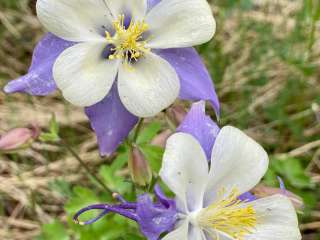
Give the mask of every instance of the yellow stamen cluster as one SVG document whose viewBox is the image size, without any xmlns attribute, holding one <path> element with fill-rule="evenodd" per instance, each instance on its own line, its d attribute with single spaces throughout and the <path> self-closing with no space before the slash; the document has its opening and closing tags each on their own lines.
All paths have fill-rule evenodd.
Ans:
<svg viewBox="0 0 320 240">
<path fill-rule="evenodd" d="M 148 25 L 143 21 L 145 20 L 139 21 L 133 21 L 132 19 L 128 27 L 125 26 L 125 15 L 120 15 L 117 20 L 113 22 L 113 25 L 115 32 L 113 36 L 108 32 L 106 32 L 106 38 L 109 44 L 111 44 L 115 47 L 111 49 L 114 52 L 109 57 L 110 60 L 117 59 L 123 59 L 125 64 L 129 64 L 133 60 L 135 61 L 145 53 L 151 50 L 145 47 L 146 43 L 142 38 L 144 33 L 148 30 Z"/>
<path fill-rule="evenodd" d="M 214 203 L 205 209 L 201 211 L 198 217 L 198 223 L 203 229 L 207 230 L 210 235 L 211 233 L 214 240 L 219 238 L 214 234 L 212 230 L 215 230 L 223 232 L 238 240 L 243 240 L 246 235 L 252 233 L 255 228 L 257 224 L 257 219 L 256 212 L 252 205 L 245 204 L 244 206 L 243 202 L 238 199 L 239 193 L 237 189 L 234 189 L 229 195 Z"/>
</svg>

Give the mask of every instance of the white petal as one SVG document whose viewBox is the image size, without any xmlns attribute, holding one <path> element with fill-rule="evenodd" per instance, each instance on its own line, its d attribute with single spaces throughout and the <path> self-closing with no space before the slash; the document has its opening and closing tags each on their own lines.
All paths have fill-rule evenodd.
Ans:
<svg viewBox="0 0 320 240">
<path fill-rule="evenodd" d="M 216 28 L 216 24 L 210 7 L 207 0 L 163 0 L 158 4 L 147 14 L 146 21 L 149 25 L 149 27 L 151 38 L 148 43 L 148 47 L 153 48 L 173 48 L 188 47 L 204 43 L 210 40 L 214 35 Z"/>
<path fill-rule="evenodd" d="M 172 104 L 177 98 L 179 94 L 180 86 L 179 79 L 175 71 L 167 61 L 152 53 L 148 53 L 143 57 L 139 59 L 136 63 L 132 65 L 133 69 L 129 68 L 125 65 L 122 65 L 119 70 L 118 83 L 119 94 L 122 102 L 127 109 L 133 114 L 140 117 L 151 117 L 157 114 Z"/>
<path fill-rule="evenodd" d="M 251 205 L 254 207 L 258 217 L 258 222 L 261 224 L 272 224 L 284 226 L 298 227 L 298 221 L 296 212 L 294 207 L 292 203 L 289 198 L 283 195 L 278 194 L 272 196 L 256 200 L 252 202 L 246 203 L 246 205 Z"/>
<path fill-rule="evenodd" d="M 188 240 L 207 240 L 207 239 L 204 233 L 201 229 L 197 227 L 191 226 L 189 230 L 189 236 Z"/>
<path fill-rule="evenodd" d="M 188 134 L 182 133 L 177 133 L 168 138 L 163 159 L 162 167 L 160 173 L 161 178 L 164 182 L 184 205 L 184 209 L 181 211 L 195 211 L 201 209 L 203 205 L 203 197 L 205 188 L 207 183 L 208 171 L 208 165 L 205 153 L 195 138 Z"/>
<path fill-rule="evenodd" d="M 282 195 L 276 195 L 258 200 L 245 204 L 248 205 L 253 205 L 256 211 L 258 224 L 256 228 L 255 232 L 246 237 L 246 239 L 254 240 L 258 239 L 269 240 L 300 240 L 301 236 L 298 225 L 298 221 L 296 213 L 294 208 L 290 200 L 286 197 Z"/>
<path fill-rule="evenodd" d="M 189 223 L 186 219 L 184 222 L 183 221 L 179 227 L 178 227 L 173 231 L 169 233 L 164 237 L 163 236 L 162 240 L 186 240 L 188 239 L 188 235 Z"/>
<path fill-rule="evenodd" d="M 209 182 L 206 195 L 206 204 L 210 204 L 215 198 L 218 191 L 225 189 L 226 193 L 233 188 L 237 188 L 241 194 L 250 190 L 256 185 L 257 185 L 267 170 L 269 161 L 268 156 L 264 149 L 256 142 L 251 138 L 238 129 L 233 127 L 229 126 L 222 128 L 216 139 L 212 152 L 211 167 L 209 175 Z"/>
<path fill-rule="evenodd" d="M 299 228 L 293 227 L 288 227 L 273 225 L 263 225 L 259 226 L 256 233 L 254 234 L 249 235 L 244 239 L 249 240 L 255 240 L 259 239 L 266 240 L 298 240 L 302 239 L 301 234 L 299 230 Z"/>
<path fill-rule="evenodd" d="M 215 230 L 211 230 L 213 231 L 209 234 L 209 232 L 205 233 L 207 234 L 207 240 L 235 240 L 232 237 L 227 234 L 220 231 Z"/>
<path fill-rule="evenodd" d="M 75 105 L 84 107 L 93 105 L 103 99 L 107 95 L 111 88 L 116 77 L 119 63 L 116 61 L 110 61 L 102 57 L 105 45 L 100 43 L 80 43 L 64 51 L 57 59 L 53 69 L 54 78 L 58 87 L 62 92 L 65 98 L 73 104 Z"/>
<path fill-rule="evenodd" d="M 104 41 L 104 32 L 111 26 L 112 20 L 111 14 L 110 14 L 104 1 L 90 0 L 38 0 L 36 5 L 38 18 L 47 30 L 60 37 L 66 40 L 78 42 L 87 41 Z"/>
<path fill-rule="evenodd" d="M 106 2 L 110 8 L 114 17 L 115 18 L 116 18 L 123 13 L 126 17 L 126 14 L 130 14 L 134 20 L 141 20 L 145 17 L 147 9 L 147 0 L 106 0 Z"/>
</svg>

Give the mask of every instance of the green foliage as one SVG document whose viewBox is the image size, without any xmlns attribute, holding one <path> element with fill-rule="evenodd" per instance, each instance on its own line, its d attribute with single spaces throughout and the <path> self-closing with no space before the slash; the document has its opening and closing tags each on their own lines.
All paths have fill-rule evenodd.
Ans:
<svg viewBox="0 0 320 240">
<path fill-rule="evenodd" d="M 279 184 L 276 177 L 280 176 L 284 180 L 286 188 L 291 191 L 295 192 L 297 194 L 302 197 L 305 205 L 304 213 L 307 214 L 310 210 L 316 206 L 317 199 L 314 197 L 315 185 L 311 180 L 310 176 L 306 175 L 305 168 L 303 165 L 303 161 L 300 159 L 287 156 L 283 156 L 279 157 L 275 157 L 271 158 L 270 166 L 268 171 L 265 177 L 265 183 L 271 186 L 278 187 Z"/>
<path fill-rule="evenodd" d="M 161 124 L 157 122 L 153 122 L 143 129 L 143 130 L 139 136 L 137 140 L 137 144 L 140 145 L 146 144 L 150 142 L 156 135 L 161 129 Z"/>
<path fill-rule="evenodd" d="M 58 123 L 54 114 L 52 114 L 52 117 L 49 124 L 49 131 L 44 133 L 41 133 L 40 138 L 41 141 L 46 142 L 58 142 L 60 140 L 59 133 L 60 128 Z"/>
<path fill-rule="evenodd" d="M 43 225 L 42 230 L 42 234 L 35 240 L 68 240 L 70 239 L 65 229 L 65 226 L 61 223 L 57 221 L 52 222 L 54 223 Z"/>
<path fill-rule="evenodd" d="M 71 195 L 71 188 L 70 183 L 69 183 L 62 179 L 57 179 L 49 183 L 49 187 L 51 190 L 56 192 L 60 194 L 65 197 L 67 197 Z"/>
<path fill-rule="evenodd" d="M 126 152 L 121 154 L 115 159 L 111 165 L 105 165 L 100 168 L 99 173 L 100 175 L 103 179 L 106 184 L 112 191 L 117 192 L 121 194 L 125 194 L 126 193 L 132 189 L 132 184 L 125 180 L 124 182 L 124 178 L 120 176 L 118 172 L 127 164 L 128 157 L 128 153 Z"/>
<path fill-rule="evenodd" d="M 1 2 L 0 0 L 0 7 L 3 8 L 17 9 L 19 5 L 19 3 L 22 1 L 26 1 L 24 0 L 12 0 L 6 1 L 2 0 Z"/>
<path fill-rule="evenodd" d="M 286 180 L 293 188 L 308 189 L 312 189 L 314 186 L 311 181 L 310 177 L 306 175 L 304 166 L 302 166 L 301 160 L 296 158 L 288 157 L 278 159 L 280 158 L 273 158 L 272 157 L 271 162 L 266 178 L 267 179 L 269 184 L 274 185 L 274 181 L 277 181 L 275 176 L 279 176 Z"/>
<path fill-rule="evenodd" d="M 163 152 L 164 154 L 164 149 L 160 147 L 148 144 L 144 145 L 141 148 L 146 157 L 149 162 L 152 169 L 155 173 L 158 173 L 161 167 Z"/>
<path fill-rule="evenodd" d="M 142 131 L 137 140 L 137 143 L 146 157 L 154 173 L 158 173 L 160 169 L 162 161 L 163 149 L 157 146 L 151 145 L 150 143 L 153 138 L 158 134 L 162 127 L 160 123 L 156 122 L 153 122 L 146 126 Z"/>
<path fill-rule="evenodd" d="M 100 240 L 127 239 L 128 235 L 132 239 L 143 239 L 140 235 L 136 224 L 122 217 L 111 214 L 106 216 L 96 223 L 91 225 L 85 226 L 78 225 L 72 221 L 73 215 L 82 208 L 92 204 L 109 202 L 110 204 L 114 201 L 111 196 L 88 187 L 79 186 L 75 186 L 71 192 L 68 191 L 69 189 L 65 183 L 61 181 L 55 181 L 52 185 L 56 190 L 64 192 L 69 199 L 65 205 L 65 210 L 68 214 L 68 229 L 62 223 L 57 221 L 51 224 L 43 225 L 42 233 L 36 240 L 50 240 L 55 239 L 64 240 L 71 239 L 90 240 L 95 239 Z M 116 171 L 121 169 L 126 162 L 127 158 L 126 154 L 122 154 L 109 166 L 101 166 L 99 173 L 103 178 L 104 182 L 112 189 L 124 195 L 128 200 L 134 196 L 132 185 L 123 177 L 117 175 Z M 92 211 L 82 215 L 80 219 L 82 221 L 86 221 L 93 218 L 99 214 L 99 211 Z"/>
<path fill-rule="evenodd" d="M 129 239 L 140 240 L 144 239 L 139 232 L 137 224 L 131 221 L 119 216 L 111 214 L 103 218 L 94 224 L 86 226 L 82 226 L 75 224 L 72 220 L 72 216 L 81 209 L 89 205 L 99 203 L 112 203 L 114 200 L 111 196 L 100 192 L 97 189 L 83 186 L 75 186 L 71 191 L 69 186 L 64 180 L 56 180 L 50 184 L 51 188 L 69 199 L 64 208 L 68 215 L 68 225 L 67 229 L 61 222 L 56 222 L 43 226 L 42 235 L 36 240 L 67 239 L 71 239 L 90 240 L 95 239 L 100 240 Z M 129 177 L 124 175 L 120 172 L 127 166 L 129 147 L 125 144 L 119 148 L 119 153 L 115 159 L 109 164 L 102 165 L 99 170 L 99 175 L 108 188 L 115 192 L 119 193 L 129 200 L 135 200 L 136 191 L 143 193 L 144 189 L 134 189 Z M 161 129 L 162 127 L 160 123 L 153 122 L 147 125 L 140 133 L 136 143 L 142 150 L 150 164 L 155 174 L 159 171 L 161 165 L 161 161 L 163 153 L 163 149 L 159 147 L 151 145 L 150 142 Z M 99 211 L 92 211 L 86 213 L 81 216 L 81 221 L 86 221 L 93 218 L 99 214 Z M 58 136 L 59 131 L 54 119 L 50 124 L 50 130 L 49 135 Z M 56 231 L 56 236 L 52 234 Z M 54 139 L 49 137 L 49 140 Z"/>
</svg>

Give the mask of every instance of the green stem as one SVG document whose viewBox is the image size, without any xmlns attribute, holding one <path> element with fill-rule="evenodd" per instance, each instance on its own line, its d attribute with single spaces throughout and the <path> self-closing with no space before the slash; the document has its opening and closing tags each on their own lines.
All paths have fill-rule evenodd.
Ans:
<svg viewBox="0 0 320 240">
<path fill-rule="evenodd" d="M 65 141 L 61 140 L 60 143 L 61 144 L 55 144 L 62 147 L 63 147 L 68 151 L 71 153 L 71 154 L 79 163 L 84 169 L 90 177 L 91 177 L 98 183 L 99 183 L 102 188 L 107 192 L 111 194 L 114 192 L 108 188 L 101 179 L 97 176 L 90 170 L 86 164 L 82 159 Z"/>
<path fill-rule="evenodd" d="M 316 25 L 316 21 L 312 20 L 311 31 L 310 29 L 309 40 L 308 46 L 309 60 L 311 56 L 312 55 L 312 51 L 315 41 L 315 37 Z"/>
<path fill-rule="evenodd" d="M 319 21 L 320 17 L 320 12 L 319 14 L 320 8 L 320 2 L 316 0 L 317 1 L 313 1 L 311 0 L 310 7 L 311 8 L 310 12 L 311 22 L 312 20 L 311 27 L 309 36 L 308 51 L 308 56 L 309 60 L 311 60 L 312 50 L 316 41 L 316 32 L 317 22 Z"/>
<path fill-rule="evenodd" d="M 144 122 L 144 118 L 141 118 L 139 121 L 134 134 L 132 142 L 135 143 L 136 143 L 137 140 L 140 132 L 142 128 Z"/>
</svg>

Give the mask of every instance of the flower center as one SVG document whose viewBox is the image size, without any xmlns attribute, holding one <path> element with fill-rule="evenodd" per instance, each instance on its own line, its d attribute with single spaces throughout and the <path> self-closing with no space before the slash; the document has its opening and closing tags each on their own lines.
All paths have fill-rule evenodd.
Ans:
<svg viewBox="0 0 320 240">
<path fill-rule="evenodd" d="M 108 32 L 106 32 L 106 38 L 109 44 L 111 44 L 115 47 L 111 48 L 112 54 L 108 56 L 110 60 L 117 59 L 123 59 L 125 64 L 129 64 L 133 61 L 135 61 L 142 56 L 147 52 L 151 50 L 145 47 L 147 41 L 143 40 L 143 34 L 148 30 L 148 26 L 144 20 L 140 21 L 135 21 L 131 20 L 129 27 L 125 26 L 125 15 L 120 15 L 117 20 L 113 21 L 113 25 L 115 32 L 113 36 Z"/>
<path fill-rule="evenodd" d="M 198 216 L 198 225 L 206 230 L 210 233 L 215 240 L 217 238 L 216 234 L 211 230 L 216 230 L 227 234 L 235 239 L 239 240 L 243 240 L 246 235 L 252 233 L 257 223 L 256 212 L 252 205 L 244 205 L 243 202 L 238 199 L 239 193 L 238 189 L 234 189 L 230 194 L 230 195 L 217 201 L 205 209 L 200 212 Z"/>
</svg>

